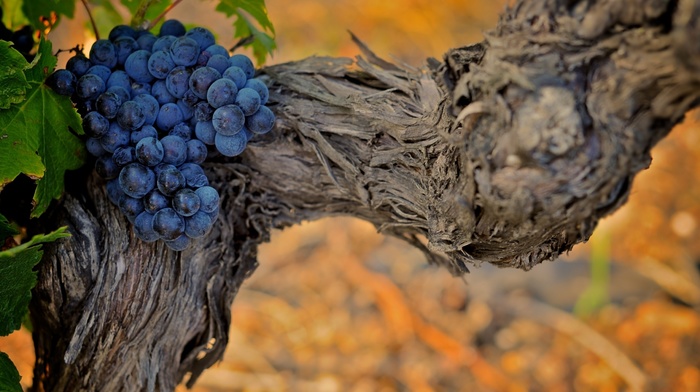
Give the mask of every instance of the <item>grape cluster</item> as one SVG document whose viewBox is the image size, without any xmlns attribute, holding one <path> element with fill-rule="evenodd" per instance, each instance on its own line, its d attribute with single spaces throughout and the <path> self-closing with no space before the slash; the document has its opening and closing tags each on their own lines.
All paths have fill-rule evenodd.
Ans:
<svg viewBox="0 0 700 392">
<path fill-rule="evenodd" d="M 34 31 L 28 24 L 15 31 L 12 31 L 5 26 L 1 21 L 3 17 L 3 11 L 1 6 L 0 8 L 0 40 L 4 40 L 13 43 L 13 47 L 23 55 L 28 61 L 32 61 L 34 57 L 30 52 L 33 48 L 35 44 L 34 37 Z"/>
<path fill-rule="evenodd" d="M 254 67 L 250 59 L 241 54 L 230 56 L 225 48 L 216 44 L 212 32 L 200 27 L 187 30 L 177 19 L 164 22 L 158 36 L 123 25 L 113 28 L 108 38 L 94 42 L 88 57 L 79 52 L 67 62 L 66 69 L 54 71 L 47 82 L 57 93 L 70 96 L 83 117 L 83 127 L 89 138 L 85 141 L 88 152 L 96 157 L 95 171 L 107 181 L 107 194 L 133 225 L 135 236 L 146 242 L 162 240 L 173 250 L 185 250 L 193 239 L 204 236 L 216 220 L 219 210 L 219 194 L 210 185 L 200 165 L 214 149 L 226 156 L 236 156 L 242 152 L 253 135 L 266 133 L 272 129 L 275 119 L 273 112 L 265 105 L 269 96 L 267 85 L 254 77 Z"/>
</svg>

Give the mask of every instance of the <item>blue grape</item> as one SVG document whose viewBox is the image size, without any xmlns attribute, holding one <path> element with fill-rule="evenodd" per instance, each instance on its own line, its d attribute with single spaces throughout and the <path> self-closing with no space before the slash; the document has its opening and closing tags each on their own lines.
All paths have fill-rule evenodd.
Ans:
<svg viewBox="0 0 700 392">
<path fill-rule="evenodd" d="M 193 116 L 196 122 L 211 121 L 214 110 L 214 108 L 209 105 L 208 102 L 203 101 L 198 103 L 194 105 L 194 114 Z"/>
<path fill-rule="evenodd" d="M 128 75 L 125 71 L 121 70 L 116 70 L 111 73 L 108 79 L 106 85 L 107 88 L 118 86 L 123 88 L 130 93 L 131 87 L 131 81 Z"/>
<path fill-rule="evenodd" d="M 208 89 L 206 95 L 207 102 L 214 108 L 219 108 L 226 105 L 233 104 L 236 100 L 238 89 L 233 81 L 226 78 L 222 78 L 213 82 Z"/>
<path fill-rule="evenodd" d="M 143 111 L 145 117 L 144 124 L 147 125 L 151 125 L 155 123 L 160 107 L 159 103 L 152 95 L 146 94 L 142 94 L 134 97 L 133 101 L 139 104 Z"/>
<path fill-rule="evenodd" d="M 255 134 L 251 131 L 245 126 L 244 126 L 241 132 L 245 134 L 246 136 L 246 140 L 249 141 L 250 141 Z"/>
<path fill-rule="evenodd" d="M 240 67 L 236 66 L 231 66 L 223 72 L 222 77 L 232 80 L 236 85 L 238 89 L 244 88 L 247 81 L 247 78 L 245 73 Z"/>
<path fill-rule="evenodd" d="M 131 85 L 131 96 L 135 97 L 142 94 L 151 94 L 151 85 L 148 83 L 133 82 Z"/>
<path fill-rule="evenodd" d="M 106 189 L 107 193 L 109 199 L 113 204 L 118 205 L 120 199 L 124 194 L 120 186 L 117 178 L 107 181 Z"/>
<path fill-rule="evenodd" d="M 185 36 L 193 40 L 198 44 L 198 48 L 202 48 L 200 49 L 203 50 L 215 44 L 215 39 L 212 33 L 208 30 L 202 27 L 195 27 L 186 32 Z"/>
<path fill-rule="evenodd" d="M 193 238 L 199 238 L 204 236 L 209 230 L 213 226 L 213 222 L 209 214 L 202 211 L 199 211 L 190 217 L 185 218 L 185 233 L 188 237 Z"/>
<path fill-rule="evenodd" d="M 159 191 L 166 196 L 171 196 L 180 189 L 187 185 L 183 174 L 173 165 L 165 164 L 164 163 L 157 178 L 157 186 Z"/>
<path fill-rule="evenodd" d="M 195 136 L 204 143 L 208 145 L 214 145 L 215 140 L 214 140 L 217 133 L 213 125 L 212 121 L 208 121 L 204 122 L 197 122 L 195 126 Z"/>
<path fill-rule="evenodd" d="M 101 65 L 94 65 L 88 69 L 86 73 L 87 74 L 92 74 L 97 76 L 101 78 L 105 83 L 106 84 L 108 80 L 111 75 L 111 71 L 108 67 Z"/>
<path fill-rule="evenodd" d="M 207 65 L 209 59 L 214 55 L 209 52 L 204 51 L 200 53 L 198 57 L 197 62 L 194 66 L 195 68 L 199 68 Z"/>
<path fill-rule="evenodd" d="M 134 221 L 134 232 L 137 238 L 145 242 L 153 242 L 159 239 L 159 235 L 154 231 L 153 226 L 154 214 L 144 211 L 137 216 Z"/>
<path fill-rule="evenodd" d="M 138 215 L 144 211 L 144 207 L 143 202 L 141 198 L 134 198 L 129 196 L 125 194 L 120 198 L 118 206 L 121 212 L 128 218 L 131 223 Z"/>
<path fill-rule="evenodd" d="M 184 217 L 188 217 L 193 215 L 199 210 L 201 202 L 199 198 L 193 190 L 187 188 L 183 188 L 175 193 L 172 200 L 172 208 L 179 214 Z"/>
<path fill-rule="evenodd" d="M 154 137 L 145 137 L 136 144 L 135 153 L 135 158 L 142 164 L 148 166 L 155 166 L 162 162 L 164 154 L 163 144 Z"/>
<path fill-rule="evenodd" d="M 174 97 L 178 98 L 182 98 L 189 88 L 189 80 L 191 76 L 191 71 L 183 66 L 177 66 L 170 72 L 166 78 L 166 88 Z"/>
<path fill-rule="evenodd" d="M 127 25 L 118 25 L 113 27 L 110 32 L 108 38 L 110 41 L 114 41 L 122 37 L 129 37 L 133 39 L 137 38 L 137 33 L 135 29 Z"/>
<path fill-rule="evenodd" d="M 157 138 L 158 134 L 157 130 L 151 125 L 144 125 L 139 129 L 131 132 L 130 139 L 131 145 L 137 145 L 139 141 L 147 137 Z"/>
<path fill-rule="evenodd" d="M 206 176 L 202 167 L 195 163 L 187 162 L 178 167 L 178 169 L 183 175 L 186 181 L 186 186 L 190 187 L 194 189 L 209 185 L 209 182 Z"/>
<path fill-rule="evenodd" d="M 274 125 L 275 121 L 275 116 L 273 112 L 266 106 L 261 106 L 257 112 L 250 116 L 246 117 L 245 124 L 246 128 L 252 132 L 258 134 L 264 134 L 270 131 Z"/>
<path fill-rule="evenodd" d="M 156 233 L 158 233 L 159 237 L 165 240 L 174 240 L 184 233 L 184 219 L 171 208 L 163 208 L 154 214 L 153 221 L 153 228 Z"/>
<path fill-rule="evenodd" d="M 173 61 L 169 52 L 170 51 L 162 50 L 153 53 L 150 57 L 148 61 L 148 70 L 155 78 L 160 79 L 165 79 L 170 71 L 175 67 L 175 63 Z"/>
<path fill-rule="evenodd" d="M 92 65 L 89 59 L 82 53 L 78 53 L 67 61 L 66 70 L 70 71 L 77 78 L 83 76 Z"/>
<path fill-rule="evenodd" d="M 159 129 L 163 131 L 167 131 L 179 123 L 183 121 L 183 115 L 181 110 L 177 104 L 173 103 L 167 103 L 162 105 L 158 113 L 156 120 L 156 125 Z"/>
<path fill-rule="evenodd" d="M 108 131 L 99 139 L 104 149 L 109 153 L 113 153 L 116 148 L 119 147 L 128 145 L 130 140 L 130 132 L 124 129 L 116 122 L 110 123 Z"/>
<path fill-rule="evenodd" d="M 124 36 L 116 39 L 114 42 L 117 58 L 117 64 L 123 66 L 125 63 L 127 58 L 134 52 L 138 50 L 141 50 L 139 45 L 135 39 L 131 37 Z"/>
<path fill-rule="evenodd" d="M 135 161 L 135 148 L 131 146 L 123 146 L 115 149 L 112 158 L 118 166 L 124 166 L 130 163 Z"/>
<path fill-rule="evenodd" d="M 174 63 L 180 66 L 191 66 L 196 63 L 200 52 L 200 46 L 196 41 L 186 36 L 182 36 L 177 38 L 172 44 L 170 48 L 170 54 Z"/>
<path fill-rule="evenodd" d="M 134 130 L 140 127 L 144 124 L 146 116 L 142 107 L 137 101 L 127 101 L 122 104 L 118 111 L 116 118 L 119 125 L 123 128 L 129 130 Z"/>
<path fill-rule="evenodd" d="M 75 91 L 77 80 L 74 74 L 67 70 L 63 69 L 54 71 L 51 75 L 47 80 L 46 84 L 54 90 L 58 94 L 66 96 L 71 96 Z"/>
<path fill-rule="evenodd" d="M 164 151 L 163 160 L 162 158 L 163 163 L 170 164 L 178 166 L 185 162 L 187 155 L 187 146 L 183 139 L 177 136 L 171 135 L 163 137 L 160 141 Z"/>
<path fill-rule="evenodd" d="M 129 100 L 130 99 L 130 95 L 128 91 L 124 88 L 120 86 L 113 86 L 107 88 L 106 92 L 112 93 L 116 94 L 119 98 L 121 102 L 125 102 Z"/>
<path fill-rule="evenodd" d="M 235 100 L 235 104 L 240 107 L 243 112 L 245 116 L 249 116 L 253 114 L 260 108 L 261 104 L 261 100 L 260 96 L 256 91 L 251 88 L 242 88 L 238 93 Z"/>
<path fill-rule="evenodd" d="M 183 121 L 187 121 L 191 119 L 193 117 L 194 111 L 193 107 L 188 104 L 184 99 L 179 99 L 176 103 L 176 104 L 180 109 L 182 113 L 182 115 Z"/>
<path fill-rule="evenodd" d="M 186 142 L 187 149 L 186 160 L 187 162 L 202 163 L 204 162 L 207 156 L 207 148 L 205 144 L 201 141 L 197 139 L 193 139 Z"/>
<path fill-rule="evenodd" d="M 218 54 L 214 54 L 216 55 L 211 56 L 207 62 L 206 66 L 216 69 L 219 73 L 223 73 L 230 66 L 229 64 L 228 57 Z"/>
<path fill-rule="evenodd" d="M 166 240 L 165 243 L 167 247 L 174 251 L 182 251 L 186 249 L 190 246 L 191 242 L 190 238 L 184 234 L 182 234 L 174 240 Z"/>
<path fill-rule="evenodd" d="M 100 138 L 108 132 L 110 126 L 110 122 L 102 115 L 95 111 L 91 111 L 83 117 L 83 128 L 86 133 L 90 136 L 96 138 Z"/>
<path fill-rule="evenodd" d="M 172 44 L 177 38 L 177 37 L 170 35 L 165 35 L 167 36 L 162 36 L 157 39 L 154 43 L 152 47 L 152 52 L 163 50 L 169 51 Z"/>
<path fill-rule="evenodd" d="M 221 73 L 215 69 L 207 66 L 196 69 L 192 74 L 188 84 L 190 89 L 195 96 L 201 99 L 206 99 L 208 89 L 214 82 L 222 77 Z"/>
<path fill-rule="evenodd" d="M 187 32 L 183 24 L 177 20 L 173 19 L 170 19 L 163 22 L 161 26 L 159 35 L 162 37 L 168 35 L 176 37 L 182 36 Z"/>
<path fill-rule="evenodd" d="M 131 163 L 123 167 L 119 175 L 119 184 L 123 192 L 130 197 L 138 198 L 142 198 L 155 187 L 156 181 L 154 172 L 147 167 L 139 163 Z"/>
<path fill-rule="evenodd" d="M 92 156 L 99 157 L 107 153 L 102 146 L 99 140 L 93 137 L 89 137 L 86 141 L 86 148 L 87 150 Z"/>
<path fill-rule="evenodd" d="M 147 33 L 139 36 L 136 40 L 138 44 L 140 49 L 150 51 L 148 52 L 153 52 L 152 48 L 154 44 L 158 38 L 154 35 L 149 32 Z"/>
<path fill-rule="evenodd" d="M 95 163 L 95 169 L 98 174 L 103 178 L 107 180 L 113 179 L 117 177 L 120 173 L 120 169 L 118 165 L 114 161 L 111 156 L 103 155 L 98 158 Z"/>
<path fill-rule="evenodd" d="M 219 195 L 217 191 L 213 188 L 209 186 L 204 186 L 195 190 L 195 192 L 200 199 L 200 210 L 208 213 L 212 213 L 218 209 L 219 205 Z"/>
<path fill-rule="evenodd" d="M 227 49 L 222 46 L 217 44 L 213 44 L 205 49 L 204 51 L 208 52 L 212 55 L 221 55 L 227 58 L 231 56 L 230 55 Z"/>
<path fill-rule="evenodd" d="M 106 87 L 104 82 L 99 76 L 92 74 L 85 74 L 79 78 L 76 84 L 76 95 L 80 98 L 84 100 L 92 100 L 96 98 L 103 92 L 105 91 Z"/>
<path fill-rule="evenodd" d="M 246 56 L 241 54 L 237 54 L 229 57 L 229 64 L 232 66 L 236 66 L 242 69 L 245 74 L 247 79 L 253 78 L 255 71 L 254 66 L 251 60 Z"/>
<path fill-rule="evenodd" d="M 116 116 L 119 109 L 122 103 L 121 99 L 116 93 L 107 91 L 103 93 L 96 99 L 95 106 L 96 110 L 106 118 L 108 119 L 112 119 Z"/>
<path fill-rule="evenodd" d="M 190 125 L 184 122 L 178 124 L 170 130 L 169 135 L 180 137 L 183 141 L 187 142 L 192 139 L 192 129 Z"/>
<path fill-rule="evenodd" d="M 148 63 L 151 53 L 144 50 L 137 50 L 130 54 L 125 61 L 124 68 L 125 72 L 135 81 L 139 83 L 150 83 L 154 78 L 148 70 Z"/>
<path fill-rule="evenodd" d="M 231 136 L 238 133 L 244 125 L 245 117 L 243 112 L 237 105 L 226 105 L 215 110 L 212 117 L 212 124 L 217 133 L 226 136 Z"/>
<path fill-rule="evenodd" d="M 267 87 L 260 79 L 254 78 L 255 79 L 250 79 L 246 81 L 245 87 L 250 88 L 254 90 L 259 94 L 260 98 L 260 105 L 264 105 L 268 102 L 269 96 L 269 91 Z"/>
<path fill-rule="evenodd" d="M 112 42 L 108 40 L 102 39 L 96 41 L 92 46 L 90 50 L 89 57 L 90 62 L 94 65 L 103 65 L 109 68 L 114 68 L 117 64 L 117 59 L 116 50 Z"/>
<path fill-rule="evenodd" d="M 240 132 L 231 136 L 227 136 L 220 133 L 217 133 L 215 137 L 215 145 L 218 151 L 222 154 L 226 156 L 231 157 L 236 156 L 242 153 L 246 147 L 248 138 L 244 132 Z"/>
<path fill-rule="evenodd" d="M 143 201 L 145 210 L 150 213 L 153 214 L 162 209 L 170 206 L 170 199 L 161 193 L 156 188 L 144 196 Z"/>
<path fill-rule="evenodd" d="M 175 103 L 178 99 L 172 95 L 167 89 L 165 80 L 156 80 L 152 86 L 152 94 L 156 99 L 160 105 L 168 103 Z"/>
</svg>

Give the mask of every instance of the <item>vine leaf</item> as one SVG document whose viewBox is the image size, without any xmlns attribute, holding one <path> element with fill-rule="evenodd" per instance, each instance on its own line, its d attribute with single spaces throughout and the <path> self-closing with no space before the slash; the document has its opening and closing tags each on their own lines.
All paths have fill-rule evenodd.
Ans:
<svg viewBox="0 0 700 392">
<path fill-rule="evenodd" d="M 4 245 L 4 242 L 9 236 L 13 236 L 19 233 L 14 229 L 6 218 L 0 213 L 0 247 Z"/>
<path fill-rule="evenodd" d="M 252 35 L 254 39 L 252 43 L 252 49 L 258 65 L 264 63 L 267 55 L 272 53 L 276 46 L 274 37 L 275 33 L 274 27 L 269 18 L 264 0 L 221 0 L 215 9 L 229 17 L 235 16 L 234 26 L 235 30 L 234 38 L 244 38 Z M 248 15 L 256 21 L 260 28 L 250 21 Z"/>
<path fill-rule="evenodd" d="M 10 105 L 22 102 L 25 98 L 26 92 L 30 87 L 24 72 L 29 66 L 24 58 L 18 51 L 11 47 L 10 42 L 0 40 L 0 109 L 8 109 Z"/>
<path fill-rule="evenodd" d="M 36 235 L 28 242 L 4 251 L 0 252 L 0 336 L 5 336 L 20 328 L 23 318 L 27 312 L 32 290 L 37 281 L 37 273 L 33 269 L 41 259 L 43 252 L 40 245 L 47 242 L 52 242 L 58 239 L 70 236 L 66 231 L 66 226 L 47 234 Z"/>
<path fill-rule="evenodd" d="M 22 392 L 22 388 L 20 382 L 21 377 L 18 371 L 6 353 L 0 351 L 0 390 L 10 392 Z"/>
<path fill-rule="evenodd" d="M 75 10 L 75 1 L 51 0 L 36 0 L 28 1 L 24 0 L 22 7 L 22 11 L 27 18 L 34 29 L 42 30 L 46 27 L 42 21 L 42 17 L 52 19 L 55 14 L 56 19 L 54 25 L 59 19 L 61 15 L 65 16 L 69 18 L 73 18 Z"/>
<path fill-rule="evenodd" d="M 52 44 L 48 41 L 42 40 L 35 61 L 30 65 L 24 64 L 25 69 L 24 73 L 30 87 L 23 102 L 11 105 L 9 109 L 0 110 L 0 189 L 21 173 L 38 180 L 34 198 L 35 207 L 32 212 L 32 217 L 38 217 L 44 212 L 52 200 L 59 197 L 63 193 L 65 171 L 78 168 L 84 163 L 85 151 L 82 141 L 69 131 L 69 127 L 79 134 L 83 133 L 80 117 L 68 98 L 54 93 L 44 82 L 54 69 L 57 61 L 52 54 Z"/>
</svg>

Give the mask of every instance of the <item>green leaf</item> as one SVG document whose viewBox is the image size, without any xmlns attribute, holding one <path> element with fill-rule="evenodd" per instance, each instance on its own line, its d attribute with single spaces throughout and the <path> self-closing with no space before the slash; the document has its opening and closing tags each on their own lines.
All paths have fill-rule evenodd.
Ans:
<svg viewBox="0 0 700 392">
<path fill-rule="evenodd" d="M 23 392 L 20 382 L 21 377 L 18 371 L 6 353 L 0 351 L 0 391 L 7 392 Z"/>
<path fill-rule="evenodd" d="M 9 108 L 11 104 L 15 104 L 23 101 L 30 86 L 25 76 L 24 72 L 29 66 L 25 59 L 18 51 L 11 47 L 11 43 L 6 41 L 0 40 L 0 109 L 5 109 Z"/>
<path fill-rule="evenodd" d="M 6 238 L 18 234 L 17 230 L 12 227 L 6 217 L 0 214 L 0 246 L 3 245 Z"/>
<path fill-rule="evenodd" d="M 55 231 L 46 235 L 36 235 L 27 243 L 0 252 L 0 336 L 4 336 L 20 328 L 22 320 L 27 311 L 31 294 L 31 289 L 36 285 L 37 274 L 33 269 L 40 261 L 43 253 L 39 245 L 43 243 L 50 242 L 69 236 L 64 226 Z"/>
<path fill-rule="evenodd" d="M 71 0 L 25 0 L 22 6 L 22 11 L 29 21 L 30 25 L 38 30 L 43 30 L 45 27 L 41 20 L 42 17 L 51 18 L 52 14 L 55 14 L 57 18 L 56 24 L 62 15 L 72 19 L 73 17 L 75 9 L 75 1 Z"/>
<path fill-rule="evenodd" d="M 34 198 L 35 206 L 31 217 L 38 217 L 45 211 L 52 199 L 60 197 L 63 191 L 65 170 L 78 169 L 84 162 L 85 150 L 82 142 L 70 132 L 69 128 L 78 133 L 83 134 L 80 117 L 68 98 L 57 94 L 44 84 L 45 79 L 53 72 L 57 60 L 51 53 L 51 45 L 49 41 L 42 40 L 35 61 L 31 67 L 24 72 L 31 87 L 27 94 L 25 101 L 0 111 L 0 188 L 12 180 L 20 173 L 24 173 L 30 177 L 38 180 Z"/>
<path fill-rule="evenodd" d="M 275 30 L 268 16 L 266 6 L 264 0 L 220 0 L 215 10 L 223 13 L 228 17 L 235 16 L 234 26 L 236 38 L 244 38 L 251 35 L 255 38 L 252 43 L 253 53 L 256 58 L 256 62 L 260 65 L 264 63 L 267 55 L 272 53 L 276 46 L 274 38 Z M 255 24 L 251 22 L 248 16 L 252 17 L 258 23 L 259 29 Z"/>
<path fill-rule="evenodd" d="M 21 26 L 29 24 L 29 22 L 24 14 L 21 9 L 21 8 L 25 0 L 0 0 L 4 12 L 2 20 L 7 28 L 13 31 L 17 30 Z"/>
</svg>

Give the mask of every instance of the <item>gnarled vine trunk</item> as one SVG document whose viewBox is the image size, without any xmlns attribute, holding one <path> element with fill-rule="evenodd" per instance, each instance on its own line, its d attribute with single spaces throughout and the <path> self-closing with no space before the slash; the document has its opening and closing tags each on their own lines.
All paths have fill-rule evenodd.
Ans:
<svg viewBox="0 0 700 392">
<path fill-rule="evenodd" d="M 272 132 L 253 141 L 241 157 L 215 159 L 205 166 L 211 182 L 222 195 L 221 217 L 210 234 L 185 252 L 172 252 L 160 243 L 146 244 L 135 239 L 125 218 L 108 201 L 101 181 L 92 174 L 85 189 L 74 189 L 64 200 L 51 222 L 69 226 L 72 237 L 47 249 L 32 302 L 36 351 L 35 390 L 59 391 L 173 390 L 178 381 L 194 382 L 200 373 L 223 356 L 230 320 L 230 306 L 241 283 L 255 270 L 257 245 L 268 240 L 270 230 L 326 216 L 348 215 L 371 221 L 380 232 L 399 237 L 424 250 L 430 262 L 445 266 L 455 275 L 466 273 L 471 262 L 526 269 L 556 256 L 589 237 L 599 218 L 613 211 L 625 201 L 634 175 L 650 163 L 649 151 L 698 101 L 700 90 L 699 1 L 644 0 L 522 1 L 505 11 L 497 27 L 480 43 L 452 50 L 440 61 L 431 58 L 428 69 L 410 69 L 387 63 L 362 46 L 364 57 L 355 60 L 315 57 L 264 69 L 278 123 Z"/>
</svg>

